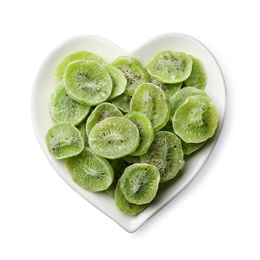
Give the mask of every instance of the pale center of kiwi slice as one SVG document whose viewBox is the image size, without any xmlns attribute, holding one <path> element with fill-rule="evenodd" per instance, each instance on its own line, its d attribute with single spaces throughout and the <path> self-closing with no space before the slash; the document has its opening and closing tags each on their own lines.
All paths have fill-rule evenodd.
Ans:
<svg viewBox="0 0 260 260">
<path fill-rule="evenodd" d="M 64 110 L 67 110 L 69 115 L 72 114 L 74 114 L 75 113 L 74 108 L 75 110 L 76 101 L 71 98 L 66 94 L 62 102 L 62 106 Z"/>
<path fill-rule="evenodd" d="M 89 176 L 96 177 L 100 176 L 100 172 L 97 172 L 99 171 L 93 169 L 91 166 L 91 160 L 88 160 L 88 165 L 89 163 L 90 167 L 89 166 L 85 164 L 82 164 L 78 167 L 80 168 L 85 172 L 86 176 Z"/>
<path fill-rule="evenodd" d="M 120 143 L 118 142 L 123 143 L 125 141 L 125 137 L 118 132 L 104 132 L 102 133 L 103 141 L 109 144 L 114 143 Z"/>
<path fill-rule="evenodd" d="M 134 194 L 137 194 L 145 183 L 147 182 L 147 179 L 145 175 L 140 173 L 141 174 L 136 174 L 134 179 L 132 180 L 130 180 L 131 189 Z"/>
<path fill-rule="evenodd" d="M 185 65 L 185 61 L 182 59 L 177 59 L 172 55 L 164 55 L 157 59 L 154 65 L 155 69 L 160 71 L 161 70 L 165 70 L 165 68 L 168 73 L 171 73 L 175 71 L 183 70 Z"/>
<path fill-rule="evenodd" d="M 172 146 L 171 146 L 169 141 L 165 140 L 164 141 L 162 147 L 160 151 L 160 162 L 161 172 L 166 173 L 171 166 L 171 159 L 169 157 L 172 152 L 171 153 Z"/>
<path fill-rule="evenodd" d="M 100 92 L 101 90 L 101 89 L 98 84 L 96 84 L 94 80 L 89 78 L 88 74 L 85 72 L 77 72 L 76 76 L 77 80 L 77 85 L 82 89 L 87 91 L 92 90 L 94 92 Z"/>
<path fill-rule="evenodd" d="M 190 120 L 191 124 L 197 124 L 197 126 L 202 126 L 203 124 L 203 116 L 205 112 L 205 111 L 207 108 L 208 107 L 204 106 L 193 110 L 192 112 L 191 110 L 191 115 Z M 189 123 L 188 128 L 190 125 Z"/>
<path fill-rule="evenodd" d="M 51 148 L 53 152 L 58 151 L 63 147 L 68 146 L 69 146 L 73 145 L 77 143 L 77 140 L 75 136 L 69 139 L 67 136 L 66 140 L 55 139 L 53 135 L 52 137 L 53 139 L 50 144 L 50 148 Z"/>
<path fill-rule="evenodd" d="M 163 140 L 162 141 L 162 145 L 157 147 L 157 148 L 154 152 L 154 157 L 152 160 L 152 164 L 156 166 L 159 170 L 161 174 L 167 173 L 167 171 L 171 168 L 172 164 L 171 160 L 172 160 L 170 157 L 172 153 L 172 149 L 176 147 L 176 145 L 173 147 L 169 141 L 165 139 Z"/>
</svg>

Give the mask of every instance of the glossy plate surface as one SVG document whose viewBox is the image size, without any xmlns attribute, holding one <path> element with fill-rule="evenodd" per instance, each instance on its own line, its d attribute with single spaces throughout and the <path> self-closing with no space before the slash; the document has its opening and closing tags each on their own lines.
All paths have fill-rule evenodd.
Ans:
<svg viewBox="0 0 260 260">
<path fill-rule="evenodd" d="M 192 37 L 182 34 L 170 33 L 157 36 L 144 44 L 136 50 L 130 53 L 124 50 L 115 44 L 103 38 L 90 35 L 82 35 L 68 39 L 53 50 L 45 60 L 39 70 L 34 83 L 32 94 L 32 117 L 35 133 L 45 155 L 55 170 L 67 184 L 90 203 L 116 222 L 128 232 L 134 232 L 144 223 L 168 203 L 188 185 L 206 163 L 220 135 L 224 119 L 226 104 L 226 91 L 225 82 L 220 68 L 216 60 L 210 51 L 200 42 Z M 207 76 L 207 84 L 205 90 L 208 94 L 219 111 L 219 123 L 217 131 L 213 139 L 209 142 L 200 150 L 186 160 L 185 166 L 181 173 L 173 180 L 163 184 L 157 196 L 148 208 L 137 216 L 133 217 L 125 215 L 119 211 L 114 202 L 114 199 L 105 193 L 94 193 L 84 190 L 79 187 L 72 181 L 63 161 L 54 160 L 48 152 L 45 143 L 45 135 L 48 130 L 53 124 L 49 111 L 49 103 L 50 95 L 56 84 L 54 73 L 56 67 L 64 57 L 79 50 L 86 50 L 100 55 L 106 62 L 110 63 L 116 58 L 121 55 L 129 55 L 137 58 L 145 66 L 151 61 L 156 52 L 167 49 L 185 52 L 201 60 Z"/>
</svg>

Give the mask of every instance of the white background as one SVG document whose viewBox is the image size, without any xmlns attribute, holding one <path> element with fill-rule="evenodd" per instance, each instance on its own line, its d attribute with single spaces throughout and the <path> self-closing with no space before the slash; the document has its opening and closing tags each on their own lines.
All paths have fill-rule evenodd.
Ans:
<svg viewBox="0 0 260 260">
<path fill-rule="evenodd" d="M 6 260 L 13 259 L 64 259 L 151 259 L 260 259 L 260 204 L 259 135 L 260 88 L 259 84 L 260 66 L 259 8 L 258 1 L 204 1 L 200 0 L 172 1 L 134 1 L 99 1 L 78 0 L 70 1 L 20 1 L 2 1 L 0 5 L 0 98 L 1 124 L 0 141 L 1 160 L 0 185 L 0 259 Z M 45 57 L 60 43 L 72 36 L 80 34 L 94 34 L 111 40 L 129 52 L 153 37 L 165 32 L 178 32 L 188 34 L 198 39 L 208 47 L 217 59 L 225 77 L 228 95 L 226 117 L 222 134 L 208 162 L 192 183 L 168 205 L 133 234 L 128 233 L 106 216 L 91 205 L 67 186 L 49 164 L 39 146 L 34 134 L 31 119 L 31 92 L 36 74 Z"/>
</svg>

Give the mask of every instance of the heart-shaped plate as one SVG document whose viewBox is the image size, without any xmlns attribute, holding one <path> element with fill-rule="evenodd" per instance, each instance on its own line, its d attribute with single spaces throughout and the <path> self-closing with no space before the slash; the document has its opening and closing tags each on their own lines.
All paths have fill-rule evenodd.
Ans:
<svg viewBox="0 0 260 260">
<path fill-rule="evenodd" d="M 144 223 L 167 204 L 188 185 L 206 163 L 218 139 L 223 125 L 226 105 L 226 89 L 224 79 L 220 68 L 216 60 L 209 50 L 204 45 L 194 38 L 187 35 L 175 33 L 168 33 L 156 37 L 152 39 L 133 52 L 129 53 L 124 50 L 113 43 L 103 38 L 90 35 L 82 35 L 68 39 L 53 50 L 45 60 L 40 68 L 35 80 L 32 93 L 32 117 L 35 133 L 42 149 L 50 163 L 56 171 L 66 183 L 89 202 L 116 222 L 128 232 L 134 232 Z M 182 51 L 200 59 L 204 67 L 207 77 L 207 84 L 205 90 L 208 94 L 219 111 L 219 121 L 218 128 L 214 137 L 202 148 L 187 159 L 184 169 L 180 172 L 176 178 L 161 185 L 160 191 L 152 203 L 143 212 L 136 216 L 128 216 L 119 211 L 115 204 L 114 199 L 105 192 L 93 193 L 82 189 L 73 182 L 63 161 L 53 159 L 46 148 L 45 141 L 45 135 L 48 130 L 53 124 L 49 111 L 49 103 L 50 95 L 56 85 L 54 73 L 56 67 L 64 57 L 79 50 L 86 50 L 98 54 L 107 62 L 111 62 L 120 55 L 129 55 L 135 57 L 145 66 L 151 61 L 155 54 L 159 51 L 169 49 L 176 51 Z"/>
</svg>

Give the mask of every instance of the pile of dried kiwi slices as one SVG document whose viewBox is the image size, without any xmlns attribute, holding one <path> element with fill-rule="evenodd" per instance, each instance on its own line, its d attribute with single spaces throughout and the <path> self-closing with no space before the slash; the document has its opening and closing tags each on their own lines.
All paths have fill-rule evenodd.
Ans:
<svg viewBox="0 0 260 260">
<path fill-rule="evenodd" d="M 206 74 L 200 60 L 186 53 L 169 50 L 162 50 L 155 55 L 149 64 L 145 67 L 135 58 L 128 56 L 120 56 L 110 64 L 104 61 L 102 57 L 90 52 L 82 50 L 65 57 L 56 68 L 55 74 L 57 85 L 50 97 L 49 108 L 54 124 L 47 132 L 45 138 L 48 150 L 54 159 L 61 160 L 66 160 L 66 166 L 74 182 L 83 189 L 94 192 L 105 191 L 114 197 L 116 206 L 127 215 L 136 215 L 143 211 L 153 200 L 160 191 L 160 183 L 172 180 L 182 170 L 185 163 L 185 156 L 191 154 L 201 148 L 215 133 L 218 122 L 218 111 L 205 91 L 206 83 Z"/>
</svg>

